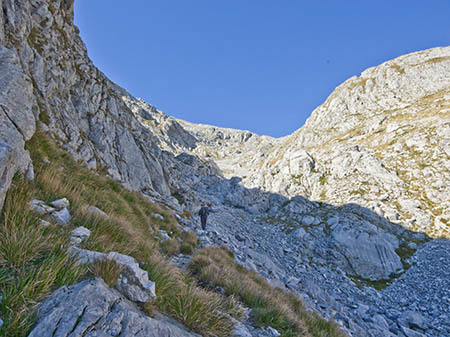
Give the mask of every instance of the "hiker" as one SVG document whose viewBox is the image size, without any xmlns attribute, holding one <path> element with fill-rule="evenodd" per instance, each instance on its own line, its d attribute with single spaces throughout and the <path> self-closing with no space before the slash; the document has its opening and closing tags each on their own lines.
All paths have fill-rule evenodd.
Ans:
<svg viewBox="0 0 450 337">
<path fill-rule="evenodd" d="M 206 230 L 206 226 L 207 218 L 210 212 L 211 212 L 210 208 L 206 206 L 202 206 L 200 210 L 199 211 L 198 215 L 200 216 L 202 229 L 205 230 Z"/>
</svg>

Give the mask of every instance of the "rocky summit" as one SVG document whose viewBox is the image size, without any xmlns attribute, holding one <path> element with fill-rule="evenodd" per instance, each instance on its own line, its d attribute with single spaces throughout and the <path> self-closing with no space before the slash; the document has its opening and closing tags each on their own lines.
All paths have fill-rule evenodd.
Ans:
<svg viewBox="0 0 450 337">
<path fill-rule="evenodd" d="M 130 190 L 141 192 L 147 199 L 171 209 L 185 230 L 198 233 L 202 246 L 225 246 L 233 253 L 236 261 L 266 278 L 273 285 L 299 295 L 308 309 L 337 322 L 349 336 L 450 336 L 450 67 L 450 47 L 440 47 L 405 55 L 367 70 L 343 83 L 313 112 L 305 125 L 291 135 L 277 139 L 244 131 L 190 123 L 169 116 L 119 87 L 94 66 L 73 22 L 73 0 L 0 0 L 0 202 L 2 206 L 16 172 L 33 181 L 34 167 L 26 145 L 38 129 L 49 135 L 78 162 L 94 172 L 101 171 Z M 83 326 L 103 326 L 102 336 L 112 336 L 122 329 L 125 336 L 143 331 L 156 336 L 154 329 L 160 329 L 168 336 L 192 335 L 166 318 L 148 318 L 130 301 L 97 278 L 69 287 L 62 287 L 41 304 L 31 336 L 45 336 L 51 330 L 59 335 L 86 336 Z M 201 230 L 197 216 L 179 216 L 197 213 L 202 203 L 211 203 L 212 210 L 206 231 Z M 240 336 L 270 336 L 270 331 L 248 327 Z M 182 268 L 190 258 L 186 255 L 177 255 L 172 260 Z M 50 212 L 43 201 L 34 200 L 34 207 Z M 133 258 L 122 257 L 133 262 L 137 271 L 143 272 Z M 77 322 L 80 331 L 74 330 L 69 321 Z"/>
</svg>

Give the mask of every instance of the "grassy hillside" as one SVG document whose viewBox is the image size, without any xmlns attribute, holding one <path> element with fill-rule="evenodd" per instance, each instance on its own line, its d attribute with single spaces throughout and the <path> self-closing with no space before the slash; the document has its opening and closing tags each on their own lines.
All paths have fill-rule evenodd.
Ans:
<svg viewBox="0 0 450 337">
<path fill-rule="evenodd" d="M 229 336 L 234 326 L 230 317 L 240 319 L 242 312 L 242 303 L 254 309 L 256 323 L 263 326 L 270 325 L 282 332 L 283 336 L 343 336 L 336 326 L 304 310 L 299 299 L 294 296 L 269 287 L 263 279 L 235 264 L 233 259 L 226 254 L 216 254 L 215 263 L 235 272 L 210 279 L 205 279 L 205 268 L 213 268 L 204 259 L 213 252 L 210 248 L 197 250 L 189 272 L 180 270 L 168 261 L 168 256 L 181 252 L 192 254 L 199 241 L 192 232 L 183 232 L 171 210 L 149 201 L 139 193 L 126 190 L 118 183 L 97 172 L 91 171 L 73 160 L 70 155 L 63 151 L 47 136 L 39 132 L 26 145 L 32 156 L 35 169 L 35 179 L 32 183 L 16 177 L 7 197 L 1 216 L 0 231 L 0 287 L 3 298 L 0 305 L 0 317 L 5 323 L 0 329 L 1 336 L 26 336 L 33 325 L 35 305 L 60 286 L 72 284 L 89 277 L 100 276 L 112 287 L 121 270 L 112 262 L 98 262 L 94 265 L 77 266 L 67 252 L 69 232 L 80 225 L 92 230 L 90 238 L 81 244 L 81 248 L 104 252 L 114 251 L 134 256 L 148 272 L 150 279 L 156 282 L 157 300 L 140 307 L 149 315 L 155 310 L 164 312 L 183 324 L 205 336 Z M 69 198 L 72 220 L 66 228 L 55 224 L 43 226 L 39 215 L 30 210 L 30 201 L 36 198 L 47 202 L 64 197 Z M 97 206 L 110 216 L 106 219 L 95 215 L 86 210 L 90 206 Z M 167 231 L 172 238 L 167 241 L 158 240 L 157 235 L 159 229 Z M 250 285 L 245 291 L 228 287 L 237 282 Z M 211 284 L 225 288 L 227 297 L 215 291 Z M 161 214 L 162 218 L 151 217 L 153 213 Z M 286 299 L 290 304 L 278 305 Z M 253 290 L 250 281 L 258 285 Z"/>
</svg>

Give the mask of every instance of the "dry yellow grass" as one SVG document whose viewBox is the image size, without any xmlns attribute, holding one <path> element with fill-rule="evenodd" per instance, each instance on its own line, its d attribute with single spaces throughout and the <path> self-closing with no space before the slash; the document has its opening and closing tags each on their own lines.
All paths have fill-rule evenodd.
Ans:
<svg viewBox="0 0 450 337">
<path fill-rule="evenodd" d="M 258 324 L 265 326 L 271 326 L 281 332 L 283 336 L 345 336 L 334 323 L 325 320 L 305 309 L 300 299 L 291 293 L 271 286 L 258 274 L 235 263 L 232 253 L 223 248 L 209 247 L 198 251 L 190 262 L 189 269 L 196 278 L 212 287 L 222 287 L 228 295 L 233 295 L 252 308 L 253 317 Z"/>
<path fill-rule="evenodd" d="M 114 260 L 104 258 L 97 260 L 88 267 L 91 274 L 96 277 L 101 277 L 109 287 L 114 287 L 117 280 L 119 276 L 123 269 L 121 265 L 117 264 Z"/>
</svg>

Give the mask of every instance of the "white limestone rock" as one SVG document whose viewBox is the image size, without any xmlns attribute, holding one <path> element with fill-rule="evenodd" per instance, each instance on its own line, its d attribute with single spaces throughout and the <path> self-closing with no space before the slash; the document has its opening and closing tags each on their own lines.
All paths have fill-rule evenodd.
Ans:
<svg viewBox="0 0 450 337">
<path fill-rule="evenodd" d="M 107 259 L 113 260 L 123 267 L 116 284 L 117 289 L 132 301 L 139 302 L 149 302 L 156 298 L 155 283 L 148 279 L 148 273 L 140 268 L 135 259 L 129 256 L 113 252 L 112 252 L 107 255 Z"/>
<path fill-rule="evenodd" d="M 403 266 L 399 257 L 395 251 L 399 245 L 398 239 L 391 234 L 380 231 L 372 231 L 356 226 L 348 226 L 341 224 L 337 224 L 333 230 L 331 236 L 335 243 L 338 250 L 342 253 L 345 258 L 340 261 L 343 268 L 363 278 L 371 280 L 389 279 L 392 274 L 396 274 L 403 270 Z"/>
<path fill-rule="evenodd" d="M 232 337 L 252 337 L 252 335 L 244 324 L 236 320 L 234 320 L 235 325 L 232 332 Z"/>
<path fill-rule="evenodd" d="M 30 167 L 31 161 L 29 154 L 24 148 L 25 141 L 29 140 L 35 132 L 35 118 L 32 112 L 33 100 L 32 94 L 33 92 L 31 79 L 25 73 L 22 69 L 20 56 L 16 50 L 6 48 L 2 42 L 0 45 L 0 176 L 2 177 L 0 187 L 0 208 L 2 207 L 6 193 L 16 172 L 25 174 Z"/>
<path fill-rule="evenodd" d="M 272 327 L 268 327 L 267 329 L 269 333 L 270 332 L 272 336 L 277 337 L 281 336 L 281 335 L 277 330 Z"/>
<path fill-rule="evenodd" d="M 71 232 L 70 240 L 72 244 L 73 245 L 77 246 L 78 245 L 90 237 L 91 233 L 92 232 L 88 229 L 82 226 L 81 226 L 79 227 L 78 227 Z"/>
<path fill-rule="evenodd" d="M 45 215 L 50 213 L 54 211 L 55 209 L 47 205 L 44 201 L 36 199 L 31 200 L 31 204 L 30 209 L 35 212 L 41 215 Z"/>
<path fill-rule="evenodd" d="M 200 337 L 179 324 L 158 313 L 152 318 L 147 316 L 134 304 L 121 296 L 119 292 L 108 287 L 101 278 L 86 280 L 69 287 L 64 286 L 60 288 L 38 306 L 36 322 L 28 337 L 50 337 L 55 335 L 55 331 L 61 335 L 69 335 L 74 337 L 115 336 L 120 334 L 124 336 L 169 337 Z"/>
<path fill-rule="evenodd" d="M 167 241 L 171 239 L 171 238 L 166 231 L 162 230 L 158 230 L 158 233 L 159 235 L 163 241 Z"/>
<path fill-rule="evenodd" d="M 155 219 L 162 221 L 164 220 L 164 218 L 161 214 L 157 213 L 152 213 L 151 216 Z"/>
<path fill-rule="evenodd" d="M 139 302 L 149 302 L 156 298 L 155 287 L 155 283 L 148 279 L 148 273 L 140 268 L 139 265 L 134 258 L 115 252 L 111 252 L 107 254 L 78 248 L 73 246 L 69 248 L 69 252 L 76 257 L 79 263 L 93 263 L 101 259 L 112 260 L 121 266 L 122 270 L 115 285 L 119 291 L 132 301 Z"/>
<path fill-rule="evenodd" d="M 107 254 L 99 252 L 92 251 L 71 246 L 71 247 L 68 248 L 68 253 L 70 254 L 77 259 L 77 263 L 81 264 L 94 263 L 98 260 L 106 258 Z"/>
</svg>

